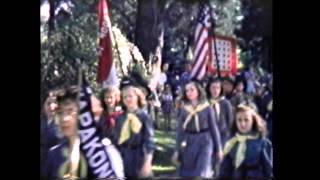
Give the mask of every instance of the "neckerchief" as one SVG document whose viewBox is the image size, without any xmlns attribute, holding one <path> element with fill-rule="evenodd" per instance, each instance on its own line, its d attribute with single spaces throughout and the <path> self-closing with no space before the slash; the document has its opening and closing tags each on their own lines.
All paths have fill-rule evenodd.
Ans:
<svg viewBox="0 0 320 180">
<path fill-rule="evenodd" d="M 234 162 L 235 169 L 237 169 L 241 164 L 245 158 L 246 150 L 246 141 L 249 139 L 256 139 L 260 136 L 256 135 L 255 136 L 251 135 L 241 135 L 237 133 L 234 137 L 227 141 L 224 147 L 223 154 L 224 152 L 224 155 L 228 154 L 232 148 L 237 144 L 235 143 L 239 143 L 236 153 L 235 158 L 233 164 Z"/>
<path fill-rule="evenodd" d="M 126 141 L 130 138 L 132 131 L 135 134 L 139 133 L 142 127 L 142 124 L 139 119 L 136 115 L 132 113 L 128 113 L 127 116 L 126 120 L 125 120 L 120 132 L 120 137 L 118 141 L 118 143 L 119 145 Z"/>
<path fill-rule="evenodd" d="M 206 103 L 199 104 L 194 108 L 193 109 L 192 105 L 184 105 L 184 109 L 188 112 L 188 115 L 183 125 L 183 129 L 185 130 L 187 126 L 187 125 L 191 120 L 194 115 L 196 117 L 194 118 L 197 131 L 199 132 L 200 131 L 199 120 L 197 113 L 203 110 L 209 106 L 210 106 L 208 102 L 204 102 Z"/>
</svg>

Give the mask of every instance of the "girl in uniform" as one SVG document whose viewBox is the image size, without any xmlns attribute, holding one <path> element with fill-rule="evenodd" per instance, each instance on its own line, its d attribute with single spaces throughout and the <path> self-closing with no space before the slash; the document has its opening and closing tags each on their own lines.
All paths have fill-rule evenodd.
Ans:
<svg viewBox="0 0 320 180">
<path fill-rule="evenodd" d="M 180 163 L 179 175 L 182 177 L 198 177 L 209 178 L 213 176 L 212 167 L 212 159 L 218 157 L 222 158 L 222 151 L 220 135 L 216 121 L 215 114 L 212 108 L 206 99 L 205 93 L 199 82 L 193 80 L 186 84 L 182 98 L 184 102 L 178 117 L 177 148 L 172 158 L 176 163 L 178 158 Z"/>
<path fill-rule="evenodd" d="M 153 123 L 150 117 L 143 108 L 145 107 L 146 103 L 145 96 L 142 91 L 138 88 L 132 85 L 128 85 L 122 88 L 121 93 L 122 102 L 124 105 L 124 113 L 117 118 L 114 130 L 115 144 L 117 144 L 124 162 L 125 175 L 127 178 L 148 177 L 152 176 L 152 161 L 153 153 L 155 148 Z"/>
<path fill-rule="evenodd" d="M 272 178 L 272 145 L 270 141 L 266 138 L 266 124 L 264 121 L 251 107 L 240 104 L 236 109 L 236 119 L 232 129 L 233 137 L 227 141 L 224 147 L 224 157 L 222 162 L 219 176 L 224 179 L 261 179 Z"/>
</svg>

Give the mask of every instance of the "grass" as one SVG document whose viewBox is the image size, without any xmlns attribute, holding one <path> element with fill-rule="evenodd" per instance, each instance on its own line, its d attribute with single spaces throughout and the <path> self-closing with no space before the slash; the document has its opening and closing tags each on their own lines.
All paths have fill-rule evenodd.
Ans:
<svg viewBox="0 0 320 180">
<path fill-rule="evenodd" d="M 155 176 L 166 175 L 171 174 L 176 172 L 176 168 L 171 162 L 171 157 L 174 151 L 175 143 L 175 132 L 171 131 L 172 132 L 167 132 L 159 130 L 155 130 L 155 137 L 156 149 L 154 155 L 153 167 L 152 168 Z"/>
</svg>

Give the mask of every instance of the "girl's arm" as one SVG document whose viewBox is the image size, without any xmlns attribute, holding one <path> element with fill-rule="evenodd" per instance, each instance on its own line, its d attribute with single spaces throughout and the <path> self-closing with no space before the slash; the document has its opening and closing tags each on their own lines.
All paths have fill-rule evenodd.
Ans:
<svg viewBox="0 0 320 180">
<path fill-rule="evenodd" d="M 209 107 L 209 112 L 208 116 L 209 114 L 208 120 L 209 120 L 208 124 L 209 122 L 209 127 L 211 135 L 213 139 L 214 145 L 215 148 L 213 152 L 218 153 L 222 152 L 222 147 L 220 133 L 217 125 L 215 116 L 214 111 L 212 107 Z"/>
<path fill-rule="evenodd" d="M 182 128 L 183 124 L 183 123 L 186 118 L 186 112 L 184 110 L 180 109 L 181 112 L 179 113 L 177 118 L 178 124 L 177 130 L 176 143 L 176 150 L 174 151 L 178 152 L 181 146 L 182 140 L 184 139 L 184 135 L 183 126 Z"/>
<path fill-rule="evenodd" d="M 272 144 L 268 139 L 264 139 L 264 140 L 261 157 L 262 161 L 263 172 L 266 178 L 267 177 L 273 177 L 273 170 L 272 172 L 273 164 L 273 159 Z"/>
<path fill-rule="evenodd" d="M 150 160 L 150 155 L 152 155 L 155 148 L 154 137 L 154 131 L 153 122 L 151 118 L 148 114 L 143 113 L 143 116 L 140 117 L 143 119 L 141 119 L 144 124 L 145 127 L 142 129 L 144 130 L 143 135 L 143 147 L 145 151 L 146 159 L 144 160 Z"/>
<path fill-rule="evenodd" d="M 142 113 L 144 114 L 140 117 L 143 119 L 141 119 L 144 125 L 143 130 L 143 140 L 144 162 L 142 168 L 139 173 L 139 176 L 143 177 L 147 177 L 151 175 L 152 169 L 152 165 L 153 153 L 155 148 L 154 137 L 154 130 L 153 123 L 151 118 L 148 114 Z"/>
</svg>

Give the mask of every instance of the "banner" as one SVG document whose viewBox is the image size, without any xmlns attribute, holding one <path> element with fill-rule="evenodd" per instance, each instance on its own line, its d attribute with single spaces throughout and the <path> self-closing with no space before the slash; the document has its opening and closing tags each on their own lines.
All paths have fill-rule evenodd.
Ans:
<svg viewBox="0 0 320 180">
<path fill-rule="evenodd" d="M 237 71 L 237 65 L 238 61 L 236 51 L 236 40 L 232 38 L 221 36 L 216 36 L 210 38 L 211 45 L 211 49 L 212 57 L 209 61 L 208 66 L 208 71 L 211 73 L 217 73 L 218 69 L 217 68 L 217 64 L 216 55 L 218 56 L 219 66 L 221 74 L 221 76 L 234 75 L 236 75 Z M 215 53 L 215 49 L 217 50 L 217 54 Z"/>
<path fill-rule="evenodd" d="M 81 89 L 80 98 L 80 112 L 78 125 L 80 138 L 80 146 L 81 150 L 84 154 L 88 164 L 89 172 L 96 178 L 101 178 L 116 177 L 115 173 L 112 168 L 105 145 L 101 143 L 101 138 L 100 136 L 94 120 L 94 116 L 91 110 L 91 104 L 90 97 L 92 92 L 89 86 L 88 87 L 84 81 L 84 83 Z"/>
</svg>

